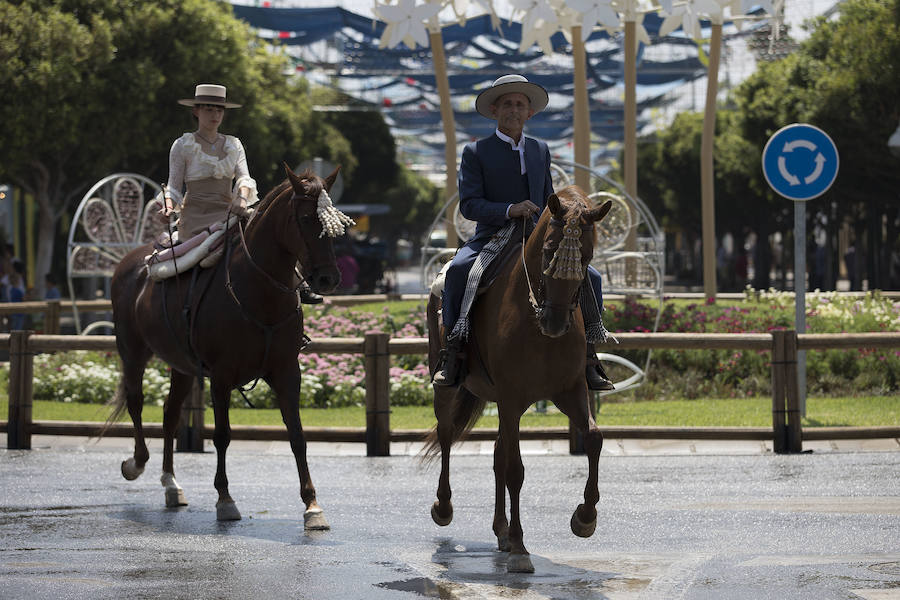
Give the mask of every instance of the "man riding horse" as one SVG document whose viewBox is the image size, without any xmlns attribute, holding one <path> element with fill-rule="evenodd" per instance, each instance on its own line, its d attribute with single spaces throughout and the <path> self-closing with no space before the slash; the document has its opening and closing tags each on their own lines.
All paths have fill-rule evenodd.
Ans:
<svg viewBox="0 0 900 600">
<path fill-rule="evenodd" d="M 433 379 L 434 384 L 440 386 L 458 385 L 461 357 L 466 333 L 459 323 L 470 272 L 478 256 L 496 233 L 511 219 L 530 218 L 535 224 L 553 190 L 550 168 L 550 153 L 546 143 L 523 135 L 525 122 L 548 105 L 549 97 L 545 89 L 520 75 L 510 74 L 496 79 L 490 88 L 483 90 L 476 99 L 477 113 L 498 122 L 494 134 L 467 145 L 463 151 L 458 179 L 460 213 L 468 219 L 477 222 L 475 234 L 461 247 L 446 270 L 442 300 L 442 318 L 445 335 L 445 349 L 441 357 L 441 364 Z M 604 392 L 615 388 L 601 367 L 594 348 L 596 342 L 606 340 L 607 333 L 602 323 L 602 286 L 600 272 L 589 266 L 585 284 L 587 294 L 581 294 L 587 337 L 587 358 L 586 376 L 589 389 Z"/>
</svg>

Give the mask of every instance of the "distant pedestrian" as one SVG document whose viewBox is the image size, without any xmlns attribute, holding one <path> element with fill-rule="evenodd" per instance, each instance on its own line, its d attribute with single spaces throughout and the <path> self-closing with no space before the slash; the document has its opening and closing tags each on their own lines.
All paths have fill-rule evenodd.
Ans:
<svg viewBox="0 0 900 600">
<path fill-rule="evenodd" d="M 45 294 L 44 299 L 48 300 L 61 299 L 61 294 L 58 287 L 56 277 L 51 273 L 47 273 L 45 276 Z"/>
<path fill-rule="evenodd" d="M 25 299 L 25 270 L 24 265 L 21 261 L 13 262 L 13 269 L 9 279 L 9 302 L 23 302 Z M 17 313 L 10 316 L 10 331 L 23 330 L 25 325 L 25 314 L 21 313 Z"/>
</svg>

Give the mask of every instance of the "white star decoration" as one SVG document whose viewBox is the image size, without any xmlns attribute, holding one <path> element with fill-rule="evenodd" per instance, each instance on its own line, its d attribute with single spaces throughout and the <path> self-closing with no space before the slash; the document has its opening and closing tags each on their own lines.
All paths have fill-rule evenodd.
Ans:
<svg viewBox="0 0 900 600">
<path fill-rule="evenodd" d="M 665 36 L 681 26 L 685 34 L 696 40 L 703 38 L 699 21 L 704 18 L 715 24 L 723 24 L 727 18 L 733 18 L 744 14 L 752 8 L 758 5 L 771 15 L 776 14 L 771 0 L 690 0 L 676 4 L 671 0 L 660 0 L 662 13 L 666 15 L 658 35 Z M 734 21 L 736 27 L 740 28 L 742 21 L 738 19 Z"/>
<path fill-rule="evenodd" d="M 566 5 L 578 13 L 582 16 L 582 40 L 586 41 L 591 34 L 595 26 L 598 22 L 608 30 L 614 30 L 620 26 L 620 21 L 618 15 L 612 5 L 612 0 L 567 0 Z"/>
<path fill-rule="evenodd" d="M 429 38 L 425 23 L 438 27 L 436 18 L 442 7 L 439 3 L 428 3 L 416 5 L 415 0 L 398 0 L 397 4 L 375 4 L 375 13 L 387 24 L 380 41 L 381 47 L 394 47 L 402 41 L 410 48 L 415 48 L 417 44 L 426 48 L 429 44 Z"/>
<path fill-rule="evenodd" d="M 559 29 L 559 20 L 557 12 L 548 0 L 510 0 L 510 4 L 514 7 L 513 15 L 520 15 L 522 28 L 522 39 L 518 51 L 523 52 L 537 42 L 545 54 L 552 54 L 552 45 L 549 38 Z"/>
</svg>

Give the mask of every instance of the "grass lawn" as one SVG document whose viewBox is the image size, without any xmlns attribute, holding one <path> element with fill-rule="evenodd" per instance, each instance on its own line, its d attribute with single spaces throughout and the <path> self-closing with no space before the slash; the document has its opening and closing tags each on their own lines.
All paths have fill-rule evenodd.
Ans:
<svg viewBox="0 0 900 600">
<path fill-rule="evenodd" d="M 598 424 L 612 426 L 698 426 L 770 427 L 772 422 L 770 397 L 755 398 L 624 402 L 604 403 L 599 411 Z M 832 426 L 900 426 L 900 397 L 855 397 L 851 398 L 807 398 L 807 417 L 803 419 L 803 427 Z M 34 401 L 33 418 L 37 420 L 105 421 L 110 409 L 101 405 L 44 401 Z M 361 407 L 322 409 L 301 409 L 301 418 L 305 427 L 365 427 L 365 409 Z M 432 408 L 399 406 L 391 410 L 391 427 L 395 429 L 415 429 L 430 428 L 435 422 Z M 241 425 L 282 425 L 278 410 L 237 408 L 230 411 L 231 423 Z M 529 412 L 523 417 L 522 428 L 567 426 L 567 418 L 552 408 L 546 413 Z M 145 423 L 162 422 L 162 407 L 145 406 L 143 416 Z M 497 417 L 490 414 L 494 406 L 490 405 L 476 427 L 497 427 Z M 0 402 L 0 420 L 7 420 L 8 402 L 4 397 Z M 206 410 L 206 423 L 213 424 L 214 418 L 211 409 Z"/>
</svg>

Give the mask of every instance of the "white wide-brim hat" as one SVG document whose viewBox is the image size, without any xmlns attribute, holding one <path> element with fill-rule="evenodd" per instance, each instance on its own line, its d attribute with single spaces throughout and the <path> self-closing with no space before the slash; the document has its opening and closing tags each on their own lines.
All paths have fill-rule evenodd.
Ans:
<svg viewBox="0 0 900 600">
<path fill-rule="evenodd" d="M 516 74 L 509 74 L 496 79 L 490 87 L 482 91 L 476 99 L 475 107 L 478 113 L 490 119 L 494 118 L 490 110 L 490 106 L 495 103 L 498 98 L 509 93 L 521 93 L 529 98 L 532 110 L 536 113 L 542 110 L 547 106 L 549 99 L 548 93 L 542 86 L 528 81 L 524 76 Z"/>
<path fill-rule="evenodd" d="M 223 85 L 209 84 L 198 84 L 195 89 L 195 98 L 179 99 L 177 103 L 188 106 L 195 106 L 199 104 L 205 104 L 221 106 L 225 108 L 237 108 L 243 106 L 235 103 L 226 102 L 226 89 Z"/>
</svg>

